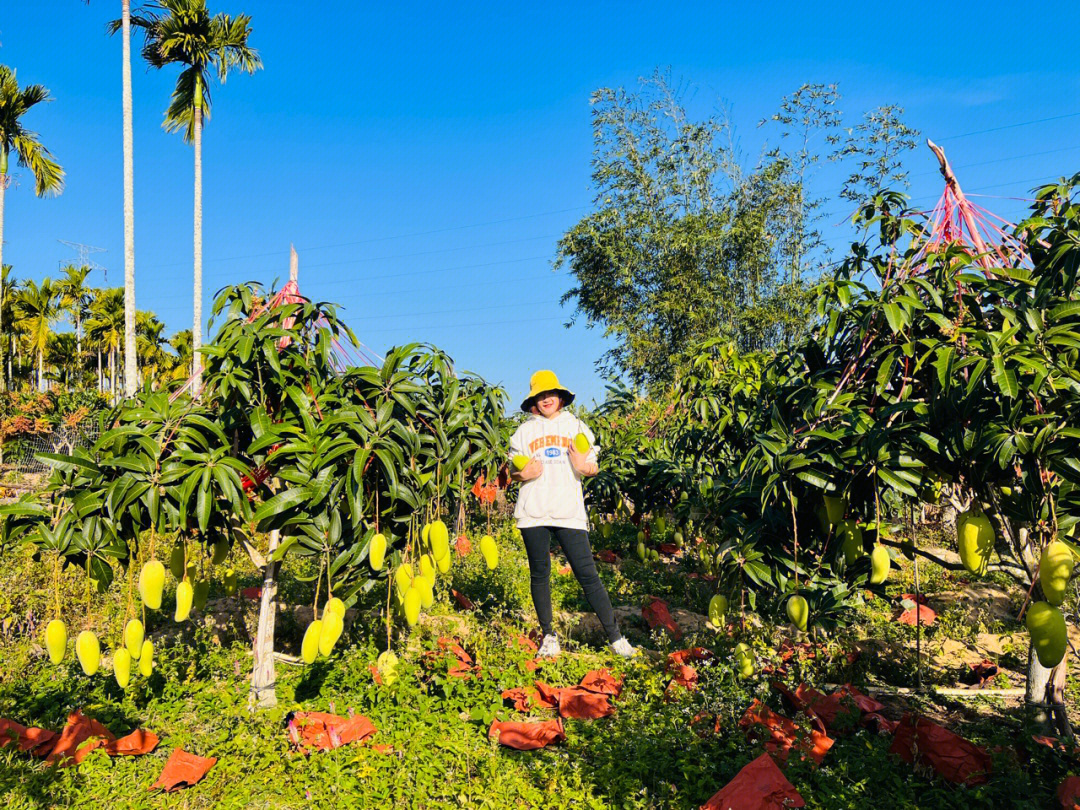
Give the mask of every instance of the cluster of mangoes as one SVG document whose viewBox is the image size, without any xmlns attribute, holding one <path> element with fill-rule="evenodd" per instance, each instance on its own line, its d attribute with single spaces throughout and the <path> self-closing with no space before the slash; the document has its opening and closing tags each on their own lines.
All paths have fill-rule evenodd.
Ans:
<svg viewBox="0 0 1080 810">
<path fill-rule="evenodd" d="M 342 634 L 344 627 L 345 606 L 342 600 L 336 597 L 331 597 L 324 606 L 321 618 L 315 618 L 309 625 L 305 632 L 301 646 L 301 657 L 305 664 L 312 664 L 318 656 L 328 657 Z"/>
<path fill-rule="evenodd" d="M 1065 618 L 1059 607 L 1064 600 L 1067 587 L 1072 577 L 1075 562 L 1072 550 L 1063 542 L 1054 539 L 1042 552 L 1039 567 L 1039 579 L 1045 601 L 1037 601 L 1030 606 L 1025 621 L 1036 655 L 1043 666 L 1049 668 L 1057 666 L 1064 657 L 1067 644 L 1067 631 Z"/>
</svg>

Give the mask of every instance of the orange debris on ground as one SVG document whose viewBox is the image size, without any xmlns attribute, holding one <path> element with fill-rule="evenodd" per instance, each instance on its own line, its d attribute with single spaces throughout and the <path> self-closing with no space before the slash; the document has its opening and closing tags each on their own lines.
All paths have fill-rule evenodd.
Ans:
<svg viewBox="0 0 1080 810">
<path fill-rule="evenodd" d="M 363 742 L 377 733 L 377 729 L 365 715 L 346 717 L 320 712 L 292 712 L 287 719 L 287 733 L 293 745 L 306 753 L 331 750 L 353 742 Z"/>
<path fill-rule="evenodd" d="M 27 728 L 13 721 L 0 718 L 0 749 L 14 741 L 19 750 L 63 767 L 81 763 L 90 752 L 98 748 L 103 748 L 109 756 L 128 756 L 145 754 L 154 750 L 159 742 L 157 735 L 138 728 L 119 740 L 104 725 L 77 710 L 68 716 L 66 725 L 59 734 L 48 730 L 33 727 Z"/>
<path fill-rule="evenodd" d="M 170 792 L 194 785 L 203 779 L 217 761 L 215 757 L 204 758 L 184 751 L 177 746 L 173 751 L 156 782 L 149 789 L 159 789 Z"/>
<path fill-rule="evenodd" d="M 908 714 L 903 717 L 895 730 L 893 743 L 889 750 L 908 763 L 919 762 L 930 766 L 947 780 L 968 786 L 985 783 L 992 768 L 992 760 L 988 752 L 930 720 Z"/>
<path fill-rule="evenodd" d="M 808 757 L 818 765 L 835 742 L 826 734 L 823 724 L 818 718 L 811 716 L 811 722 L 819 727 L 810 729 L 808 734 L 799 728 L 793 720 L 774 712 L 759 700 L 755 699 L 739 721 L 739 727 L 743 729 L 749 740 L 765 739 L 765 750 L 781 763 L 785 763 L 792 749 L 797 748 L 803 757 Z"/>
<path fill-rule="evenodd" d="M 1063 810 L 1080 810 L 1080 776 L 1073 775 L 1068 777 L 1063 780 L 1056 791 L 1056 795 Z"/>
<path fill-rule="evenodd" d="M 451 594 L 458 606 L 465 610 L 470 610 L 474 609 L 474 603 L 466 596 L 454 589 L 451 589 Z"/>
<path fill-rule="evenodd" d="M 783 774 L 768 754 L 762 754 L 743 768 L 728 784 L 715 794 L 702 806 L 702 810 L 767 810 L 805 807 L 805 801 Z"/>
<path fill-rule="evenodd" d="M 675 640 L 681 640 L 683 634 L 682 630 L 673 620 L 666 602 L 658 598 L 649 596 L 642 610 L 642 615 L 650 629 L 662 628 L 671 633 Z"/>
<path fill-rule="evenodd" d="M 489 738 L 507 747 L 517 750 L 535 750 L 566 739 L 564 728 L 560 717 L 550 720 L 521 722 L 493 721 L 489 729 Z"/>
<path fill-rule="evenodd" d="M 466 557 L 472 550 L 471 540 L 465 535 L 463 534 L 456 537 L 454 542 L 456 554 L 460 557 Z"/>
</svg>

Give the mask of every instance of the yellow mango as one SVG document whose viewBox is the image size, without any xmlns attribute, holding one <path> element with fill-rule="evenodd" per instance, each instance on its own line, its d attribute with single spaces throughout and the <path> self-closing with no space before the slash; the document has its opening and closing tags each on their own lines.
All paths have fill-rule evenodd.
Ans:
<svg viewBox="0 0 1080 810">
<path fill-rule="evenodd" d="M 968 512 L 957 522 L 958 544 L 959 555 L 964 566 L 972 573 L 979 575 L 985 574 L 995 544 L 995 534 L 990 520 L 985 515 Z"/>
<path fill-rule="evenodd" d="M 725 596 L 718 594 L 713 596 L 710 600 L 708 608 L 708 615 L 710 623 L 717 627 L 723 626 L 724 622 L 724 617 L 728 608 L 728 601 Z"/>
<path fill-rule="evenodd" d="M 124 631 L 124 643 L 131 659 L 138 660 L 141 652 L 145 632 L 143 624 L 141 620 L 133 618 L 127 622 Z"/>
<path fill-rule="evenodd" d="M 422 542 L 426 545 L 429 541 L 430 531 L 431 526 L 427 523 L 425 523 L 421 531 L 421 538 Z"/>
<path fill-rule="evenodd" d="M 1040 584 L 1047 601 L 1050 605 L 1058 606 L 1063 602 L 1068 584 L 1072 576 L 1074 560 L 1071 550 L 1065 544 L 1059 541 L 1054 541 L 1045 548 L 1040 558 L 1039 573 Z"/>
<path fill-rule="evenodd" d="M 643 542 L 639 541 L 636 547 L 636 551 L 637 555 L 642 562 L 645 562 L 648 557 L 648 553 L 646 548 Z"/>
<path fill-rule="evenodd" d="M 407 563 L 403 563 L 395 570 L 395 583 L 399 596 L 403 599 L 405 593 L 412 583 L 414 576 L 411 564 Z"/>
<path fill-rule="evenodd" d="M 319 652 L 322 631 L 323 621 L 316 619 L 310 623 L 306 630 L 302 641 L 301 652 L 301 657 L 305 664 L 310 664 L 314 662 Z"/>
<path fill-rule="evenodd" d="M 432 553 L 433 558 L 436 560 L 450 554 L 448 529 L 445 523 L 441 520 L 436 520 L 431 524 L 428 539 Z"/>
<path fill-rule="evenodd" d="M 178 584 L 176 592 L 176 607 L 174 616 L 174 620 L 178 622 L 185 621 L 189 616 L 192 606 L 194 596 L 194 592 L 191 584 L 189 580 L 185 579 Z"/>
<path fill-rule="evenodd" d="M 114 651 L 113 658 L 113 664 L 114 676 L 117 683 L 122 689 L 126 689 L 130 681 L 131 661 L 131 656 L 128 650 L 123 646 Z"/>
<path fill-rule="evenodd" d="M 1032 604 L 1028 610 L 1025 621 L 1034 648 L 1039 661 L 1044 667 L 1052 669 L 1064 659 L 1067 636 L 1066 623 L 1063 615 L 1059 609 L 1045 602 L 1040 601 Z"/>
<path fill-rule="evenodd" d="M 426 577 L 418 577 L 416 581 L 420 589 L 421 603 L 421 607 L 426 610 L 431 608 L 434 602 L 434 579 Z"/>
<path fill-rule="evenodd" d="M 77 657 L 85 674 L 94 675 L 98 670 L 100 663 L 100 645 L 97 637 L 92 631 L 84 630 L 78 636 L 76 642 L 76 649 Z"/>
<path fill-rule="evenodd" d="M 149 560 L 142 568 L 139 575 L 138 588 L 142 602 L 148 609 L 155 610 L 160 609 L 165 581 L 165 567 L 159 560 Z"/>
<path fill-rule="evenodd" d="M 404 611 L 406 620 L 409 626 L 414 626 L 418 621 L 422 603 L 421 586 L 419 582 L 414 582 L 407 590 L 404 597 Z"/>
<path fill-rule="evenodd" d="M 662 515 L 658 515 L 653 522 L 654 529 L 656 534 L 663 534 L 666 529 L 666 518 Z"/>
<path fill-rule="evenodd" d="M 324 613 L 331 612 L 335 613 L 343 619 L 344 618 L 346 609 L 343 601 L 337 597 L 333 597 L 328 600 L 324 608 Z"/>
<path fill-rule="evenodd" d="M 788 617 L 799 630 L 806 632 L 809 613 L 809 607 L 807 601 L 803 596 L 796 594 L 789 598 L 786 605 L 786 612 Z"/>
<path fill-rule="evenodd" d="M 153 644 L 149 639 L 145 639 L 140 650 L 139 663 L 139 668 L 140 672 L 144 677 L 148 677 L 152 674 L 154 650 Z"/>
<path fill-rule="evenodd" d="M 436 567 L 439 572 L 445 574 L 450 571 L 452 560 L 452 555 L 448 554 L 445 556 L 436 560 Z"/>
<path fill-rule="evenodd" d="M 871 555 L 871 574 L 869 580 L 871 584 L 881 584 L 887 579 L 891 564 L 891 560 L 887 548 L 879 543 L 874 546 Z"/>
<path fill-rule="evenodd" d="M 435 563 L 431 556 L 427 554 L 422 554 L 419 560 L 419 575 L 426 578 L 429 577 L 434 578 L 435 572 Z"/>
<path fill-rule="evenodd" d="M 489 570 L 494 570 L 498 565 L 498 548 L 493 537 L 489 534 L 482 537 L 479 545 L 481 554 L 485 561 Z"/>
<path fill-rule="evenodd" d="M 379 655 L 376 662 L 376 667 L 385 685 L 391 685 L 397 680 L 397 671 L 398 659 L 395 653 L 388 649 Z"/>
<path fill-rule="evenodd" d="M 369 548 L 369 564 L 374 571 L 381 571 L 384 564 L 387 541 L 385 535 L 381 533 L 376 533 L 372 539 Z"/>
<path fill-rule="evenodd" d="M 528 464 L 530 460 L 530 457 L 522 454 L 518 454 L 513 457 L 512 461 L 513 465 L 517 471 L 523 470 Z"/>
<path fill-rule="evenodd" d="M 237 589 L 237 576 L 235 570 L 231 568 L 226 570 L 223 581 L 223 584 L 226 595 L 230 596 L 234 595 Z"/>
<path fill-rule="evenodd" d="M 343 630 L 343 617 L 336 612 L 330 611 L 323 614 L 322 623 L 318 645 L 319 653 L 324 657 L 329 656 L 334 646 L 342 634 Z"/>
<path fill-rule="evenodd" d="M 67 635 L 66 627 L 63 621 L 56 619 L 52 619 L 48 624 L 45 631 L 45 645 L 52 663 L 57 665 L 62 661 L 66 651 Z"/>
<path fill-rule="evenodd" d="M 583 432 L 579 432 L 573 439 L 573 443 L 576 450 L 580 453 L 584 454 L 588 452 L 590 448 L 590 443 L 588 437 Z"/>
</svg>

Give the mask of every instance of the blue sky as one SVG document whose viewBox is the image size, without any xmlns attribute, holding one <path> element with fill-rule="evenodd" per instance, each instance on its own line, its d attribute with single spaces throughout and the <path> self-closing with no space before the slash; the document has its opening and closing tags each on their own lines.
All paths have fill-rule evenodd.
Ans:
<svg viewBox="0 0 1080 810">
<path fill-rule="evenodd" d="M 593 363 L 607 347 L 598 329 L 562 327 L 573 311 L 557 302 L 572 280 L 551 270 L 556 241 L 591 205 L 589 93 L 601 86 L 631 86 L 660 66 L 691 85 L 690 111 L 704 116 L 721 103 L 728 107 L 743 151 L 751 163 L 777 132 L 755 125 L 803 82 L 839 83 L 845 117 L 852 125 L 866 109 L 893 102 L 906 108 L 906 122 L 943 144 L 967 191 L 1020 198 L 1036 183 L 1080 170 L 1080 73 L 1069 55 L 1078 18 L 1074 3 L 1042 2 L 1037 13 L 1017 15 L 1017 3 L 882 4 L 728 3 L 365 4 L 325 2 L 306 15 L 296 3 L 223 0 L 210 10 L 249 13 L 265 70 L 214 88 L 214 111 L 204 135 L 204 269 L 206 302 L 225 283 L 287 276 L 289 242 L 299 249 L 301 290 L 310 297 L 339 302 L 360 340 L 377 351 L 411 340 L 427 340 L 450 352 L 460 366 L 508 387 L 512 403 L 521 401 L 532 369 L 552 367 L 585 404 L 604 395 Z M 67 190 L 57 199 L 36 200 L 24 170 L 7 196 L 4 257 L 19 278 L 51 275 L 76 255 L 58 239 L 100 246 L 109 285 L 123 283 L 120 41 L 103 31 L 120 2 L 7 2 L 0 23 L 0 61 L 17 69 L 21 83 L 45 83 L 57 100 L 26 117 L 67 170 Z M 160 126 L 177 71 L 149 71 L 134 59 L 137 306 L 155 311 L 171 332 L 191 325 L 192 151 Z M 929 207 L 942 187 L 933 156 L 922 147 L 909 157 L 913 198 Z M 825 205 L 827 242 L 844 244 L 846 207 L 838 199 Z M 816 194 L 835 197 L 841 177 L 829 166 L 813 177 Z M 1011 199 L 977 199 L 993 211 L 1015 218 L 1025 204 Z"/>
</svg>

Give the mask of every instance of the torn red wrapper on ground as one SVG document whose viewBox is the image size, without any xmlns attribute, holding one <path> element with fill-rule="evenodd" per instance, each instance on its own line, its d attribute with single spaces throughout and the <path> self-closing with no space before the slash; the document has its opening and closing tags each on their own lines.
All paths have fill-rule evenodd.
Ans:
<svg viewBox="0 0 1080 810">
<path fill-rule="evenodd" d="M 455 549 L 458 556 L 463 557 L 467 556 L 472 550 L 471 540 L 465 535 L 459 535 L 455 540 Z"/>
<path fill-rule="evenodd" d="M 474 604 L 469 598 L 454 589 L 451 589 L 451 594 L 458 606 L 465 610 L 470 610 L 474 609 Z"/>
<path fill-rule="evenodd" d="M 489 738 L 505 746 L 518 750 L 534 750 L 567 739 L 560 717 L 546 721 L 518 722 L 493 721 L 489 729 Z"/>
<path fill-rule="evenodd" d="M 674 556 L 679 553 L 680 549 L 675 543 L 660 543 L 657 547 L 659 553 L 666 556 Z"/>
<path fill-rule="evenodd" d="M 680 640 L 683 635 L 681 628 L 676 624 L 671 616 L 667 603 L 657 597 L 648 597 L 642 609 L 642 615 L 650 629 L 662 628 L 670 632 L 676 640 Z"/>
<path fill-rule="evenodd" d="M 455 639 L 440 636 L 437 640 L 437 645 L 442 653 L 451 655 L 455 660 L 450 663 L 447 672 L 449 676 L 459 678 L 470 678 L 478 669 L 472 658 Z M 441 658 L 440 653 L 433 651 L 424 654 L 424 659 L 430 662 Z"/>
<path fill-rule="evenodd" d="M 931 626 L 935 623 L 936 617 L 936 613 L 930 608 L 926 606 L 920 606 L 900 612 L 895 619 L 900 623 L 911 626 L 915 626 L 917 622 L 924 626 Z"/>
<path fill-rule="evenodd" d="M 558 570 L 559 575 L 569 575 L 573 572 L 569 565 L 562 565 Z"/>
<path fill-rule="evenodd" d="M 512 648 L 516 648 L 535 653 L 538 649 L 538 645 L 535 641 L 524 635 L 519 634 L 509 640 L 508 645 Z"/>
<path fill-rule="evenodd" d="M 249 599 L 260 599 L 262 594 L 262 588 L 258 586 L 241 589 L 240 593 L 243 597 Z"/>
<path fill-rule="evenodd" d="M 785 762 L 792 748 L 797 748 L 804 757 L 808 757 L 819 765 L 834 742 L 825 732 L 820 720 L 811 716 L 811 722 L 817 724 L 819 728 L 811 728 L 808 733 L 802 729 L 791 719 L 773 712 L 768 706 L 755 699 L 739 721 L 739 725 L 751 740 L 764 739 L 766 751 L 778 759 L 781 763 Z"/>
<path fill-rule="evenodd" d="M 1060 784 L 1056 792 L 1056 796 L 1063 810 L 1080 810 L 1080 776 L 1073 775 L 1065 778 Z"/>
<path fill-rule="evenodd" d="M 105 750 L 111 756 L 134 756 L 149 753 L 155 749 L 159 742 L 158 736 L 152 732 L 148 732 L 142 729 L 138 729 L 125 736 L 105 744 Z"/>
<path fill-rule="evenodd" d="M 201 781 L 217 761 L 214 757 L 204 758 L 188 753 L 178 747 L 175 748 L 157 780 L 149 789 L 159 789 L 170 792 L 191 786 Z"/>
<path fill-rule="evenodd" d="M 614 564 L 618 562 L 620 558 L 615 552 L 609 549 L 605 549 L 600 551 L 596 554 L 596 558 L 605 563 Z"/>
<path fill-rule="evenodd" d="M 889 750 L 911 764 L 918 758 L 919 762 L 930 766 L 947 780 L 968 786 L 985 783 L 992 768 L 992 759 L 987 751 L 926 718 L 904 715 L 895 730 L 893 743 Z"/>
<path fill-rule="evenodd" d="M 501 694 L 502 699 L 511 701 L 514 708 L 518 711 L 523 713 L 528 712 L 535 701 L 536 691 L 522 687 L 515 688 L 504 690 Z"/>
<path fill-rule="evenodd" d="M 980 686 L 985 685 L 987 681 L 997 675 L 999 671 L 998 666 L 987 659 L 984 659 L 978 663 L 970 665 L 971 672 L 969 681 Z"/>
<path fill-rule="evenodd" d="M 675 667 L 686 664 L 692 661 L 701 662 L 712 660 L 715 657 L 711 650 L 701 647 L 693 647 L 695 648 L 686 649 L 673 652 L 668 655 L 668 668 L 673 671 Z"/>
<path fill-rule="evenodd" d="M 343 717 L 323 712 L 294 712 L 289 719 L 287 732 L 293 745 L 306 752 L 331 750 L 353 742 L 363 742 L 375 734 L 378 730 L 366 716 Z"/>
<path fill-rule="evenodd" d="M 743 768 L 727 785 L 715 794 L 702 806 L 702 810 L 775 810 L 804 807 L 805 801 L 783 774 L 768 754 L 762 754 Z"/>
<path fill-rule="evenodd" d="M 827 731 L 832 732 L 838 728 L 849 730 L 867 714 L 876 714 L 885 708 L 883 704 L 865 695 L 852 685 L 846 683 L 828 696 L 804 684 L 800 684 L 793 693 L 780 683 L 774 682 L 772 688 L 781 693 L 794 710 L 812 714 L 821 720 Z"/>
<path fill-rule="evenodd" d="M 713 720 L 712 733 L 719 734 L 721 724 L 719 715 L 714 715 L 707 711 L 700 711 L 690 720 L 690 727 L 702 738 L 707 737 L 710 732 L 707 721 Z"/>
<path fill-rule="evenodd" d="M 602 718 L 613 714 L 615 710 L 607 695 L 599 694 L 577 687 L 568 687 L 560 691 L 558 710 L 561 716 L 568 719 L 589 720 Z"/>
<path fill-rule="evenodd" d="M 616 679 L 608 669 L 600 669 L 587 672 L 578 685 L 585 690 L 614 697 L 618 697 L 622 689 L 622 680 Z"/>
<path fill-rule="evenodd" d="M 57 735 L 51 731 L 35 727 L 25 727 L 11 720 L 0 718 L 0 749 L 10 744 L 15 744 L 19 750 L 40 758 L 47 756 Z"/>
<path fill-rule="evenodd" d="M 562 689 L 551 687 L 539 681 L 535 681 L 536 695 L 535 702 L 538 707 L 554 709 L 558 707 L 560 697 Z"/>
<path fill-rule="evenodd" d="M 672 687 L 677 686 L 690 690 L 696 690 L 698 682 L 698 674 L 695 668 L 689 665 L 682 664 L 675 666 L 672 670 L 674 673 L 674 678 L 669 682 L 667 690 L 670 694 Z"/>
<path fill-rule="evenodd" d="M 47 762 L 67 766 L 80 763 L 92 750 L 108 742 L 115 740 L 115 736 L 98 721 L 86 717 L 77 710 L 68 717 L 67 723 L 46 758 Z"/>
</svg>

